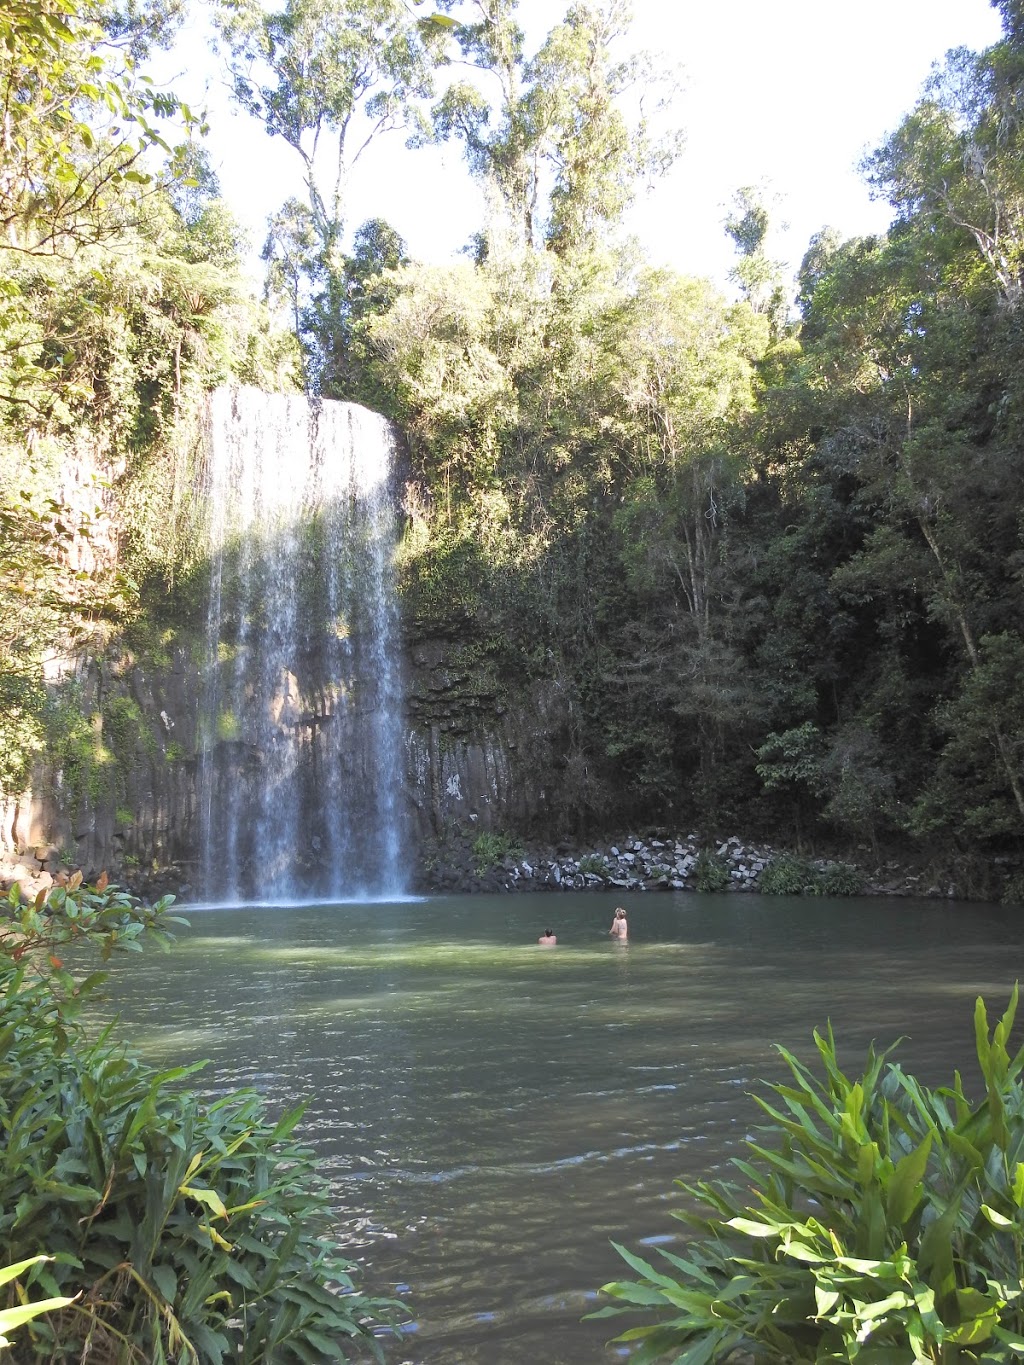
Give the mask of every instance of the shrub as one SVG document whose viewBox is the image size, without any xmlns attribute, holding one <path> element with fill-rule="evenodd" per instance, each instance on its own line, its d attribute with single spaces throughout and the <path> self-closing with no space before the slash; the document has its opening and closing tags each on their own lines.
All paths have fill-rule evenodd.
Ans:
<svg viewBox="0 0 1024 1365">
<path fill-rule="evenodd" d="M 978 1105 L 967 1100 L 958 1073 L 949 1087 L 931 1091 L 871 1048 L 863 1076 L 852 1082 L 839 1069 L 832 1033 L 813 1035 L 825 1072 L 823 1082 L 781 1047 L 792 1078 L 758 1101 L 769 1121 L 749 1160 L 734 1160 L 743 1182 L 715 1181 L 683 1186 L 699 1211 L 676 1213 L 694 1237 L 682 1254 L 660 1249 L 664 1269 L 618 1247 L 638 1278 L 603 1286 L 618 1302 L 593 1316 L 638 1312 L 655 1317 L 617 1338 L 641 1343 L 631 1365 L 667 1360 L 695 1364 L 729 1358 L 835 1362 L 1017 1361 L 1024 1350 L 1024 1091 L 1021 1084 L 1024 1050 L 1013 1057 L 1006 1048 L 1017 1005 L 1017 988 L 991 1034 L 983 1000 L 976 1001 L 974 1036 L 987 1095 Z"/>
<path fill-rule="evenodd" d="M 508 857 L 517 854 L 521 846 L 516 838 L 507 834 L 484 831 L 479 834 L 475 840 L 472 848 L 477 875 L 483 875 Z"/>
<path fill-rule="evenodd" d="M 864 882 L 863 875 L 857 867 L 851 864 L 838 862 L 829 864 L 824 868 L 819 870 L 814 885 L 813 894 L 838 897 L 859 895 L 863 890 Z"/>
<path fill-rule="evenodd" d="M 761 874 L 759 888 L 762 893 L 772 895 L 800 895 L 806 892 L 814 877 L 814 870 L 808 861 L 793 854 L 786 853 L 772 858 Z"/>
<path fill-rule="evenodd" d="M 693 867 L 696 891 L 706 893 L 722 892 L 728 885 L 730 880 L 728 868 L 723 858 L 707 850 L 701 850 L 697 855 Z"/>
<path fill-rule="evenodd" d="M 604 878 L 608 877 L 608 863 L 604 856 L 597 854 L 587 854 L 580 858 L 578 868 L 580 873 L 594 875 Z"/>
<path fill-rule="evenodd" d="M 398 1305 L 354 1293 L 349 1262 L 334 1238 L 325 1187 L 315 1174 L 311 1153 L 291 1138 L 302 1107 L 273 1123 L 258 1095 L 244 1091 L 209 1103 L 182 1085 L 199 1066 L 155 1072 L 105 1034 L 90 1042 L 76 1016 L 77 1006 L 100 979 L 73 980 L 53 950 L 67 940 L 91 941 L 108 952 L 165 934 L 169 898 L 149 910 L 117 888 L 83 888 L 78 873 L 70 885 L 24 908 L 10 902 L 10 918 L 0 922 L 0 1245 L 19 1262 L 44 1248 L 54 1257 L 23 1266 L 6 1290 L 12 1308 L 39 1293 L 76 1300 L 24 1327 L 11 1349 L 12 1365 L 30 1361 L 168 1362 L 304 1365 L 380 1353 L 373 1331 Z"/>
<path fill-rule="evenodd" d="M 1024 905 L 1024 872 L 1019 872 L 1007 877 L 1002 890 L 1001 903 L 1005 905 Z"/>
<path fill-rule="evenodd" d="M 837 862 L 820 867 L 794 854 L 784 853 L 772 859 L 762 873 L 759 888 L 762 893 L 776 895 L 805 895 L 846 896 L 859 894 L 863 888 L 863 876 L 853 864 Z"/>
</svg>

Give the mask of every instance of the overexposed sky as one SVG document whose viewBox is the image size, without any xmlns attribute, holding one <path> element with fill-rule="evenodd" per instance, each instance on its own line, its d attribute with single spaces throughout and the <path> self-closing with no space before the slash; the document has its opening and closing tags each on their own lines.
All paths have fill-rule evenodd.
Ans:
<svg viewBox="0 0 1024 1365">
<path fill-rule="evenodd" d="M 724 282 L 736 256 L 720 225 L 732 195 L 741 186 L 764 182 L 780 200 L 772 252 L 795 272 L 812 233 L 829 224 L 848 236 L 884 230 L 890 219 L 888 205 L 871 201 L 856 164 L 911 107 L 934 61 L 952 47 L 984 48 L 1000 37 L 997 13 L 986 0 L 728 0 L 634 0 L 634 47 L 650 49 L 665 65 L 682 68 L 683 86 L 674 114 L 687 135 L 687 149 L 665 179 L 631 211 L 629 224 L 653 262 Z M 233 111 L 220 64 L 211 52 L 208 19 L 197 6 L 174 53 L 161 60 L 159 72 L 185 100 L 208 108 L 211 125 L 207 145 L 226 200 L 248 230 L 256 253 L 265 237 L 265 218 L 291 194 L 302 196 L 299 159 L 281 140 L 268 138 L 251 118 Z M 352 229 L 369 217 L 384 216 L 402 233 L 414 258 L 436 262 L 451 258 L 483 221 L 482 195 L 463 170 L 460 145 L 409 152 L 400 134 L 391 134 L 369 152 L 351 180 L 348 221 Z M 534 49 L 560 18 L 569 0 L 521 0 L 519 12 Z"/>
</svg>

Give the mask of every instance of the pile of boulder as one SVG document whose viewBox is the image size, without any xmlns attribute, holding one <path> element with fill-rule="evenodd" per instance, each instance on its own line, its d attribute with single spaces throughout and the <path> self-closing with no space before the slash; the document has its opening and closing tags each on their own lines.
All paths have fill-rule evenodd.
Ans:
<svg viewBox="0 0 1024 1365">
<path fill-rule="evenodd" d="M 49 890 L 59 878 L 66 876 L 70 869 L 64 868 L 61 862 L 59 849 L 50 845 L 23 849 L 18 852 L 0 856 L 0 888 L 6 890 L 17 882 L 23 899 L 33 899 L 42 890 Z"/>
<path fill-rule="evenodd" d="M 704 847 L 693 832 L 684 837 L 642 839 L 630 836 L 619 844 L 607 844 L 577 856 L 560 855 L 532 860 L 526 857 L 514 860 L 506 867 L 503 881 L 507 889 L 556 889 L 573 890 L 613 888 L 629 891 L 666 890 L 696 890 L 698 861 L 702 852 L 716 856 L 728 876 L 728 891 L 757 891 L 762 872 L 776 853 L 771 847 L 746 845 L 735 835 L 710 848 Z"/>
<path fill-rule="evenodd" d="M 76 870 L 82 870 L 87 881 L 93 881 L 104 868 L 79 869 L 63 860 L 61 850 L 53 846 L 38 846 L 0 855 L 0 895 L 17 883 L 22 901 L 33 900 L 40 892 L 65 883 Z M 186 895 L 189 889 L 185 881 L 185 871 L 180 865 L 170 864 L 157 869 L 124 868 L 118 873 L 109 868 L 111 879 L 146 900 L 153 900 L 166 894 Z"/>
</svg>

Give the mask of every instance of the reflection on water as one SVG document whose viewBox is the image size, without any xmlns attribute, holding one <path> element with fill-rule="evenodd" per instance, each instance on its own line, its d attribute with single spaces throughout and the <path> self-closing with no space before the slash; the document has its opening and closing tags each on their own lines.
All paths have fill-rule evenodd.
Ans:
<svg viewBox="0 0 1024 1365">
<path fill-rule="evenodd" d="M 606 932 L 613 901 L 602 895 L 467 897 L 389 904 L 198 911 L 170 956 L 152 954 L 117 967 L 111 995 L 129 1036 L 153 1061 L 212 1059 L 204 1081 L 212 1095 L 252 1084 L 276 1109 L 308 1098 L 305 1137 L 317 1148 L 368 1292 L 399 1292 L 415 1314 L 408 1337 L 389 1351 L 395 1365 L 589 1365 L 621 1359 L 622 1351 L 605 1345 L 609 1323 L 581 1323 L 599 1285 L 624 1271 L 609 1242 L 656 1245 L 674 1237 L 675 1179 L 719 1175 L 759 1118 L 748 1094 L 758 1078 L 782 1075 L 774 1041 L 811 1058 L 810 1030 L 832 1019 L 844 1061 L 857 1067 L 870 1040 L 885 1044 L 904 1036 L 898 1058 L 930 1084 L 949 1079 L 956 1065 L 973 1078 L 971 1010 L 978 993 L 1000 1008 L 1017 973 L 1024 928 L 999 908 L 932 903 L 683 896 L 637 897 L 629 907 L 630 944 L 611 943 Z M 539 948 L 535 937 L 553 922 L 559 947 Z"/>
</svg>

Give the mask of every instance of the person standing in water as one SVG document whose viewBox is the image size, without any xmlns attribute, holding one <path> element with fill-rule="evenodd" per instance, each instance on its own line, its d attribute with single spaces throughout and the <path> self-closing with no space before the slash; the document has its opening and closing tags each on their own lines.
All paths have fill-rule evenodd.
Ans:
<svg viewBox="0 0 1024 1365">
<path fill-rule="evenodd" d="M 548 927 L 538 939 L 538 944 L 542 946 L 555 946 L 557 943 L 557 938 L 552 929 Z"/>
<path fill-rule="evenodd" d="M 620 942 L 627 942 L 628 934 L 628 927 L 625 909 L 618 906 L 614 913 L 612 924 L 608 933 Z"/>
</svg>

